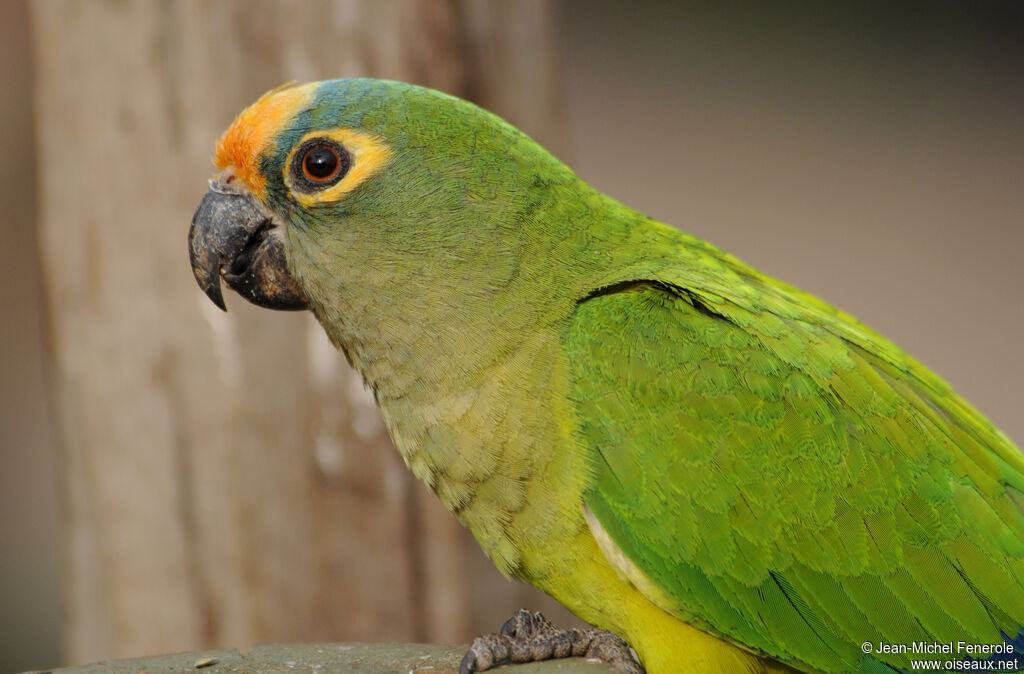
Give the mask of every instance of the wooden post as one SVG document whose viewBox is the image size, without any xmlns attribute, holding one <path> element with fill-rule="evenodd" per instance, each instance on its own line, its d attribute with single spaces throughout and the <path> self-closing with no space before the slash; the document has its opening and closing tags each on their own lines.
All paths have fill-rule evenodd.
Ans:
<svg viewBox="0 0 1024 674">
<path fill-rule="evenodd" d="M 475 597 L 510 612 L 522 592 L 493 573 L 471 587 L 464 578 L 481 576 L 462 529 L 410 475 L 391 447 L 372 399 L 308 314 L 284 314 L 257 309 L 231 295 L 228 314 L 221 313 L 196 289 L 185 248 L 187 227 L 210 174 L 213 141 L 243 106 L 284 81 L 363 75 L 409 80 L 477 98 L 545 142 L 557 139 L 552 12 L 548 0 L 514 3 L 444 0 L 354 0 L 330 2 L 139 2 L 40 0 L 33 4 L 41 240 L 52 343 L 53 392 L 59 419 L 67 518 L 66 573 L 67 656 L 72 663 L 208 647 L 319 640 L 465 640 L 476 630 L 494 630 L 498 624 L 471 625 L 474 616 L 492 617 Z"/>
</svg>

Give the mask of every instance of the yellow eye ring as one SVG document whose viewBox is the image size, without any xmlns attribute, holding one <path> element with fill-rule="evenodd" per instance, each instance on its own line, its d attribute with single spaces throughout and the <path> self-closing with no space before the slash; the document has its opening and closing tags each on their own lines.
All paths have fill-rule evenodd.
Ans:
<svg viewBox="0 0 1024 674">
<path fill-rule="evenodd" d="M 341 127 L 333 129 L 312 131 L 295 144 L 287 156 L 283 170 L 284 183 L 298 204 L 308 208 L 321 204 L 335 202 L 351 192 L 369 178 L 380 171 L 393 156 L 383 138 L 354 129 Z M 327 145 L 338 153 L 340 167 L 332 177 L 325 169 L 326 178 L 318 180 L 315 172 L 311 178 L 306 175 L 303 165 L 308 151 L 320 145 Z"/>
</svg>

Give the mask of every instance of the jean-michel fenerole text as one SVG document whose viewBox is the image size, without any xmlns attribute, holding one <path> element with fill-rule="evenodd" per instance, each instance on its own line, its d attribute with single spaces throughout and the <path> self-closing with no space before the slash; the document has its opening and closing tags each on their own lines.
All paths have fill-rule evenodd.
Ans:
<svg viewBox="0 0 1024 674">
<path fill-rule="evenodd" d="M 874 644 L 872 650 L 876 653 L 915 654 L 955 654 L 974 657 L 1013 653 L 1013 647 L 1010 643 L 984 644 L 976 644 L 963 641 L 942 643 L 938 642 L 915 641 L 908 644 L 881 642 Z"/>
</svg>

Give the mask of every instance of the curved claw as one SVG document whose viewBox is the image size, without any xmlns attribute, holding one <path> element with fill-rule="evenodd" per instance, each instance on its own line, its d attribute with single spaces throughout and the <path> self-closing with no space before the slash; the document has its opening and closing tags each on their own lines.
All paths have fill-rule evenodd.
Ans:
<svg viewBox="0 0 1024 674">
<path fill-rule="evenodd" d="M 462 659 L 459 666 L 459 674 L 473 674 L 478 671 L 476 668 L 476 658 L 475 653 L 469 649 Z"/>
</svg>

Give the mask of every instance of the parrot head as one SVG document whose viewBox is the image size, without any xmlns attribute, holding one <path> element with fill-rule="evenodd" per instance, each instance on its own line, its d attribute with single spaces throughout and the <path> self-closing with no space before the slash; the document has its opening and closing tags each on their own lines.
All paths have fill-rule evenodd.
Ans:
<svg viewBox="0 0 1024 674">
<path fill-rule="evenodd" d="M 354 78 L 287 86 L 269 92 L 240 114 L 217 143 L 215 162 L 219 170 L 195 213 L 188 238 L 193 272 L 202 290 L 224 310 L 220 279 L 252 303 L 275 309 L 333 309 L 357 286 L 370 293 L 401 287 L 415 296 L 417 287 L 459 288 L 463 294 L 485 294 L 508 279 L 529 235 L 518 216 L 535 201 L 537 181 L 575 183 L 575 175 L 511 125 L 472 104 L 433 90 L 397 82 Z"/>
</svg>

